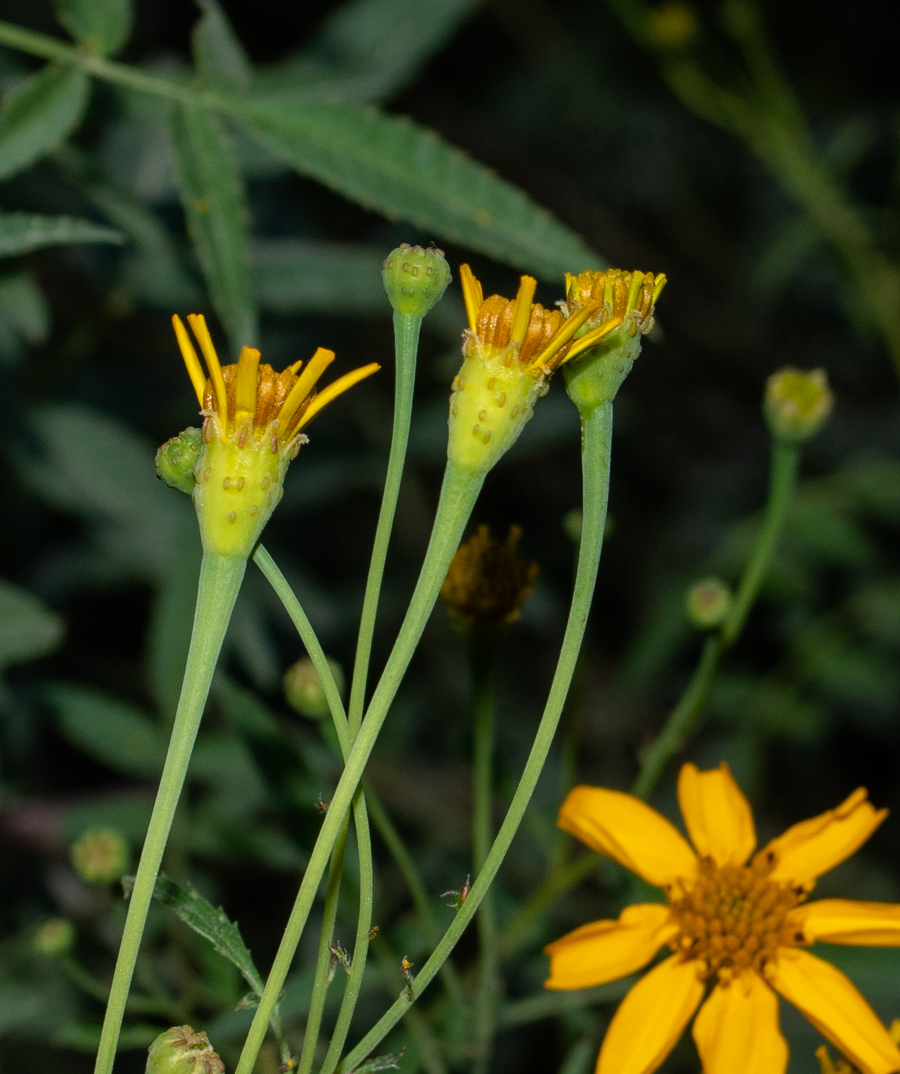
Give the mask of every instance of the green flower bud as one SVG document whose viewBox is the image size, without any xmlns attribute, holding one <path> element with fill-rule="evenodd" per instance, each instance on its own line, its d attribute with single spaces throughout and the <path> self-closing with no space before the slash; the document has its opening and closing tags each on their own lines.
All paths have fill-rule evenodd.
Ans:
<svg viewBox="0 0 900 1074">
<path fill-rule="evenodd" d="M 692 624 L 699 629 L 707 630 L 721 626 L 729 613 L 732 603 L 732 593 L 727 584 L 717 577 L 709 577 L 694 584 L 688 591 L 686 601 L 686 609 L 688 617 Z"/>
<path fill-rule="evenodd" d="M 76 930 L 72 922 L 63 918 L 51 918 L 42 924 L 33 938 L 33 947 L 39 954 L 49 957 L 58 957 L 68 954 L 74 946 L 76 938 Z"/>
<path fill-rule="evenodd" d="M 451 279 L 450 269 L 442 251 L 435 248 L 428 249 L 403 243 L 388 255 L 382 266 L 382 275 L 386 294 L 394 310 L 398 313 L 424 318 L 442 297 Z"/>
<path fill-rule="evenodd" d="M 165 442 L 157 451 L 155 465 L 157 474 L 169 487 L 188 494 L 192 493 L 196 483 L 194 471 L 202 446 L 202 433 L 199 428 L 191 427 Z"/>
<path fill-rule="evenodd" d="M 764 415 L 773 438 L 790 443 L 800 443 L 813 436 L 829 416 L 833 407 L 834 396 L 828 385 L 826 373 L 821 369 L 802 371 L 789 366 L 771 375 L 766 382 L 764 401 Z"/>
<path fill-rule="evenodd" d="M 179 1027 L 174 1027 L 159 1035 L 150 1046 L 146 1068 L 146 1074 L 224 1074 L 225 1069 L 224 1064 L 212 1047 L 205 1032 L 195 1033 L 191 1026 L 184 1025 Z"/>
<path fill-rule="evenodd" d="M 185 327 L 177 316 L 172 318 L 178 343 L 205 420 L 191 488 L 205 552 L 222 556 L 249 557 L 271 513 L 282 497 L 282 482 L 288 466 L 306 440 L 303 429 L 317 413 L 341 393 L 380 368 L 373 363 L 346 374 L 318 393 L 315 384 L 336 355 L 320 347 L 308 363 L 295 362 L 279 374 L 270 366 L 260 362 L 260 351 L 244 346 L 237 363 L 221 367 L 203 316 L 190 314 L 189 321 L 209 369 L 208 380 Z"/>
<path fill-rule="evenodd" d="M 128 844 L 121 832 L 113 828 L 95 828 L 87 831 L 73 844 L 70 850 L 70 859 L 77 874 L 85 881 L 96 884 L 109 884 L 118 881 L 127 870 L 129 865 L 130 855 Z"/>
<path fill-rule="evenodd" d="M 593 314 L 588 321 L 584 338 L 576 338 L 579 346 L 602 326 L 608 326 L 608 332 L 580 354 L 567 361 L 564 370 L 566 389 L 584 420 L 598 407 L 613 400 L 641 351 L 642 337 L 653 328 L 655 304 L 666 281 L 666 276 L 610 269 L 604 272 L 587 271 L 577 276 L 567 276 L 567 308 L 571 311 L 593 306 Z"/>
<path fill-rule="evenodd" d="M 284 676 L 284 691 L 287 702 L 296 712 L 308 718 L 317 720 L 329 715 L 330 709 L 319 677 L 311 660 L 304 656 L 290 667 Z M 328 663 L 336 682 L 339 692 L 343 693 L 345 683 L 343 671 L 337 661 L 329 658 Z"/>
</svg>

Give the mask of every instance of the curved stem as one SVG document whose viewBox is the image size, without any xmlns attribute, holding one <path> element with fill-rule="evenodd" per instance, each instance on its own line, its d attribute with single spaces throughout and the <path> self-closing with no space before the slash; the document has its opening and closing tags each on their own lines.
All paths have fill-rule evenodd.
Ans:
<svg viewBox="0 0 900 1074">
<path fill-rule="evenodd" d="M 266 1028 L 282 988 L 334 844 L 384 720 L 423 631 L 484 479 L 484 474 L 465 471 L 448 462 L 434 526 L 418 582 L 397 639 L 334 794 L 311 856 L 236 1069 L 235 1074 L 251 1074 Z"/>
<path fill-rule="evenodd" d="M 162 774 L 135 879 L 103 1024 L 94 1074 L 108 1074 L 112 1069 L 123 1015 L 147 915 L 169 832 L 178 803 L 217 660 L 246 566 L 246 559 L 205 554 L 202 560 L 193 629 L 181 693 Z"/>
<path fill-rule="evenodd" d="M 392 436 L 388 466 L 367 579 L 358 635 L 349 703 L 349 720 L 351 736 L 355 736 L 362 720 L 372 643 L 385 564 L 396 509 L 407 448 L 412 408 L 418 340 L 422 322 L 421 317 L 395 312 L 393 316 L 395 343 L 395 399 Z"/>
<path fill-rule="evenodd" d="M 596 409 L 584 423 L 582 445 L 584 492 L 584 523 L 574 592 L 558 663 L 543 714 L 526 765 L 504 821 L 481 870 L 453 922 L 415 979 L 415 1000 L 405 991 L 366 1036 L 344 1059 L 341 1070 L 351 1071 L 375 1048 L 425 990 L 451 952 L 475 913 L 494 878 L 519 827 L 547 757 L 572 678 L 591 603 L 602 544 L 608 495 L 612 404 L 606 403 Z"/>
</svg>

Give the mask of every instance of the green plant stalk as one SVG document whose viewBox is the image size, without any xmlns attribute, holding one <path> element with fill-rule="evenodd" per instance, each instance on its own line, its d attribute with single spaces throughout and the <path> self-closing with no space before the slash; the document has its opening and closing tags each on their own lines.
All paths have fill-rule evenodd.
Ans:
<svg viewBox="0 0 900 1074">
<path fill-rule="evenodd" d="M 699 721 L 722 657 L 735 644 L 762 584 L 795 491 L 800 451 L 799 445 L 775 440 L 772 446 L 769 491 L 763 526 L 750 559 L 745 569 L 729 614 L 719 631 L 707 638 L 694 674 L 659 735 L 643 756 L 639 772 L 632 789 L 636 796 L 646 798 L 652 792 L 670 759 L 678 752 Z"/>
<path fill-rule="evenodd" d="M 612 410 L 612 402 L 605 402 L 582 425 L 583 493 L 584 525 L 572 602 L 557 666 L 540 723 L 520 781 L 500 830 L 468 895 L 445 934 L 415 979 L 415 999 L 411 999 L 405 990 L 379 1021 L 344 1059 L 340 1070 L 351 1071 L 380 1043 L 432 981 L 479 907 L 517 832 L 549 752 L 575 667 L 591 604 L 602 545 L 608 496 Z"/>
<path fill-rule="evenodd" d="M 356 740 L 353 745 L 312 853 L 236 1069 L 235 1074 L 250 1074 L 264 1038 L 266 1027 L 277 1002 L 341 824 L 353 800 L 367 761 L 391 704 L 423 631 L 484 479 L 485 473 L 461 469 L 448 461 L 435 521 L 422 569 L 405 618 Z"/>
<path fill-rule="evenodd" d="M 394 521 L 407 448 L 412 409 L 418 341 L 423 318 L 418 316 L 396 312 L 393 316 L 395 347 L 395 395 L 392 436 L 388 464 L 362 608 L 352 679 L 348 714 L 351 737 L 355 738 L 362 721 L 372 644 L 389 542 Z"/>
<path fill-rule="evenodd" d="M 222 644 L 246 567 L 246 559 L 205 554 L 201 566 L 193 629 L 181 692 L 166 758 L 134 883 L 104 1019 L 94 1074 L 108 1074 L 112 1069 L 122 1020 L 149 907 L 152 901 L 155 884 Z"/>
<path fill-rule="evenodd" d="M 492 810 L 495 721 L 495 694 L 498 647 L 495 639 L 485 639 L 477 636 L 470 639 L 469 654 L 473 691 L 473 863 L 476 876 L 482 872 L 493 838 Z M 476 993 L 473 1046 L 476 1058 L 472 1068 L 477 1074 L 485 1074 L 488 1068 L 496 1016 L 495 988 L 498 969 L 496 916 L 492 894 L 489 889 L 483 898 L 477 918 L 478 942 L 478 983 Z"/>
</svg>

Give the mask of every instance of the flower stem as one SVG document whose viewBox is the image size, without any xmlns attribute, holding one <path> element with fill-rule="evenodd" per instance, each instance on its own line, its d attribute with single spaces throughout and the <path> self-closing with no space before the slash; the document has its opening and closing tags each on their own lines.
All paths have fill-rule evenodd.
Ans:
<svg viewBox="0 0 900 1074">
<path fill-rule="evenodd" d="M 572 678 L 591 603 L 602 544 L 608 498 L 612 405 L 608 402 L 598 407 L 583 423 L 582 449 L 584 492 L 584 523 L 573 597 L 559 659 L 543 714 L 526 765 L 504 821 L 481 870 L 454 920 L 415 979 L 415 999 L 420 997 L 451 952 L 480 905 L 504 858 L 521 822 L 547 757 Z M 344 1059 L 341 1069 L 350 1072 L 377 1046 L 404 1015 L 414 1001 L 405 990 L 392 1006 L 356 1047 Z"/>
<path fill-rule="evenodd" d="M 701 652 L 700 660 L 690 681 L 659 735 L 643 756 L 640 769 L 632 790 L 636 796 L 646 798 L 652 792 L 670 759 L 678 752 L 699 721 L 722 657 L 738 638 L 764 578 L 794 494 L 800 453 L 798 445 L 775 440 L 772 448 L 769 493 L 764 522 L 754 550 L 742 576 L 732 608 L 719 632 L 708 637 Z"/>
<path fill-rule="evenodd" d="M 387 471 L 370 563 L 359 627 L 348 713 L 351 736 L 355 737 L 362 720 L 371 650 L 387 552 L 397 504 L 407 448 L 412 408 L 418 340 L 422 322 L 422 317 L 395 312 L 393 316 L 395 343 L 395 398 L 392 437 Z"/>
<path fill-rule="evenodd" d="M 339 830 L 353 799 L 367 761 L 405 671 L 418 643 L 483 482 L 484 474 L 464 470 L 448 462 L 434 526 L 417 585 L 393 649 L 350 753 L 312 853 L 236 1069 L 235 1074 L 250 1074 L 264 1038 L 266 1028 L 282 988 Z"/>
<path fill-rule="evenodd" d="M 103 1024 L 94 1074 L 108 1074 L 112 1069 L 122 1020 L 143 932 L 159 869 L 187 770 L 217 660 L 246 566 L 246 559 L 205 554 L 202 560 L 193 629 L 182 688 L 163 771 L 135 879 Z"/>
</svg>

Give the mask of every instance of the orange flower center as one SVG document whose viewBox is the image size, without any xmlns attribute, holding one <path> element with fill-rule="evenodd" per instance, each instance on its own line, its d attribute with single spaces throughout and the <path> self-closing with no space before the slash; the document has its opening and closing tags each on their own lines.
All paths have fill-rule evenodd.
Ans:
<svg viewBox="0 0 900 1074">
<path fill-rule="evenodd" d="M 718 865 L 709 856 L 700 859 L 697 877 L 689 889 L 679 888 L 668 893 L 673 919 L 680 929 L 670 946 L 686 960 L 697 960 L 705 965 L 705 976 L 727 979 L 748 970 L 762 971 L 767 961 L 774 957 L 779 948 L 803 943 L 803 935 L 788 920 L 788 912 L 807 897 L 804 890 L 788 883 L 770 880 L 769 875 L 773 864 L 758 854 L 749 865 Z"/>
<path fill-rule="evenodd" d="M 498 355 L 508 348 L 507 364 L 511 365 L 515 356 L 523 369 L 528 367 L 534 359 L 545 350 L 560 330 L 565 320 L 559 310 L 549 310 L 538 304 L 531 305 L 528 322 L 516 356 L 515 349 L 510 347 L 517 310 L 517 301 L 506 299 L 499 295 L 494 295 L 485 300 L 478 311 L 475 324 L 475 335 L 485 349 L 494 355 Z M 568 344 L 560 348 L 556 355 L 557 363 L 561 362 L 569 348 Z"/>
<path fill-rule="evenodd" d="M 222 366 L 222 373 L 227 399 L 227 415 L 219 414 L 220 419 L 230 427 L 235 427 L 248 417 L 252 418 L 255 435 L 259 435 L 267 430 L 271 422 L 277 419 L 292 388 L 299 378 L 290 367 L 279 373 L 267 363 L 259 363 L 257 371 L 257 380 L 243 405 L 249 408 L 239 416 L 237 400 L 240 366 L 236 364 Z M 288 431 L 296 427 L 316 394 L 314 387 L 295 411 L 289 424 Z M 218 411 L 215 387 L 209 378 L 205 387 L 203 405 L 205 410 Z"/>
</svg>

